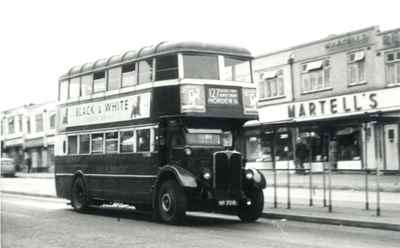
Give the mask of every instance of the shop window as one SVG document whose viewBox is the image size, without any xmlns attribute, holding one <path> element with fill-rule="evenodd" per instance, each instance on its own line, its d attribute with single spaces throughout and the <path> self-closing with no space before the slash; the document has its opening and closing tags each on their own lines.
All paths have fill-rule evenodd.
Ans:
<svg viewBox="0 0 400 248">
<path fill-rule="evenodd" d="M 43 115 L 41 114 L 37 114 L 35 117 L 36 128 L 36 132 L 42 132 L 43 130 Z"/>
<path fill-rule="evenodd" d="M 27 117 L 27 132 L 28 134 L 31 133 L 31 122 L 30 117 Z"/>
<path fill-rule="evenodd" d="M 69 83 L 69 98 L 75 98 L 80 96 L 80 77 L 75 77 L 77 78 L 72 78 Z"/>
<path fill-rule="evenodd" d="M 338 148 L 337 160 L 360 160 L 360 146 L 359 142 L 360 138 L 360 130 L 357 128 L 350 127 L 346 127 L 346 128 L 341 129 L 336 132 L 337 142 L 337 150 Z"/>
<path fill-rule="evenodd" d="M 19 131 L 19 132 L 23 132 L 23 116 L 21 113 L 18 117 Z"/>
<path fill-rule="evenodd" d="M 276 150 L 275 153 L 275 158 L 277 161 L 282 160 L 290 160 L 291 158 L 292 147 L 291 142 L 291 137 L 287 129 L 285 128 L 281 128 L 279 129 L 278 129 L 276 134 L 275 141 L 274 149 Z"/>
<path fill-rule="evenodd" d="M 172 79 L 177 79 L 178 77 L 178 58 L 176 54 L 172 55 L 161 56 L 156 58 L 156 74 L 155 79 L 156 81 Z"/>
<path fill-rule="evenodd" d="M 91 140 L 92 152 L 93 153 L 103 153 L 104 151 L 104 134 L 100 133 L 102 134 L 92 134 Z"/>
<path fill-rule="evenodd" d="M 121 86 L 121 67 L 117 67 L 108 70 L 108 81 L 107 90 L 112 90 L 119 89 Z"/>
<path fill-rule="evenodd" d="M 385 80 L 387 84 L 392 84 L 390 85 L 396 84 L 400 84 L 400 51 L 396 51 L 394 52 L 386 53 L 385 56 Z"/>
<path fill-rule="evenodd" d="M 309 162 L 310 162 L 310 154 L 311 156 L 311 162 L 318 162 L 327 161 L 328 157 L 327 156 L 327 141 L 325 138 L 325 136 L 321 135 L 319 131 L 314 129 L 306 129 L 304 130 L 300 130 L 300 138 L 302 142 L 306 145 L 304 150 L 301 152 L 305 154 L 299 154 L 299 151 L 296 151 L 296 155 L 299 157 L 300 156 L 304 157 L 304 161 Z"/>
<path fill-rule="evenodd" d="M 272 140 L 270 135 L 261 135 L 261 138 L 258 134 L 253 136 L 248 136 L 246 142 L 246 157 L 248 161 L 264 162 L 268 161 L 272 161 L 272 146 L 271 142 Z"/>
<path fill-rule="evenodd" d="M 55 129 L 56 115 L 57 114 L 52 114 L 49 119 L 50 127 L 50 129 Z"/>
<path fill-rule="evenodd" d="M 139 84 L 144 83 L 151 82 L 153 79 L 152 75 L 153 73 L 153 59 L 148 59 L 139 62 Z"/>
<path fill-rule="evenodd" d="M 205 79 L 212 79 L 219 80 L 219 73 L 218 56 L 214 55 L 183 54 L 184 74 L 184 78 Z"/>
<path fill-rule="evenodd" d="M 131 85 L 136 85 L 137 81 L 137 77 L 136 66 L 135 62 L 131 62 L 133 63 L 129 63 L 122 66 L 122 87 L 133 86 Z"/>
<path fill-rule="evenodd" d="M 366 79 L 365 78 L 365 52 L 363 51 L 360 51 L 349 54 L 348 63 L 348 81 L 349 85 L 356 84 L 364 83 Z"/>
<path fill-rule="evenodd" d="M 251 75 L 250 62 L 246 57 L 246 59 L 224 56 L 224 75 L 223 80 L 232 81 L 251 82 Z"/>
<path fill-rule="evenodd" d="M 88 154 L 90 151 L 90 136 L 89 134 L 79 135 L 79 154 Z"/>
<path fill-rule="evenodd" d="M 93 76 L 91 73 L 90 75 L 86 75 L 81 77 L 81 94 L 82 96 L 86 96 L 92 94 L 92 92 Z"/>
<path fill-rule="evenodd" d="M 110 132 L 105 134 L 106 138 L 106 153 L 114 153 L 118 152 L 118 132 Z"/>
<path fill-rule="evenodd" d="M 302 87 L 302 93 L 306 93 L 316 91 L 327 89 L 331 88 L 330 79 L 330 64 L 329 60 L 319 60 L 303 64 L 302 65 L 302 71 L 301 75 Z"/>
<path fill-rule="evenodd" d="M 8 134 L 12 134 L 15 133 L 15 117 L 9 117 L 8 120 Z"/>
<path fill-rule="evenodd" d="M 77 154 L 78 148 L 78 140 L 77 136 L 68 136 L 68 154 Z"/>
<path fill-rule="evenodd" d="M 59 85 L 59 99 L 60 101 L 67 100 L 68 98 L 69 82 L 68 80 L 63 80 L 65 81 L 61 81 Z"/>
<path fill-rule="evenodd" d="M 93 92 L 95 93 L 105 91 L 106 89 L 105 71 L 98 71 L 93 74 Z"/>
<path fill-rule="evenodd" d="M 135 141 L 134 136 L 134 131 L 122 131 L 120 134 L 120 151 L 121 153 L 132 152 L 134 151 L 134 145 Z"/>
<path fill-rule="evenodd" d="M 260 76 L 258 85 L 259 87 L 259 99 L 265 99 L 278 97 L 283 96 L 285 95 L 284 90 L 284 85 L 283 74 L 282 70 L 277 70 L 273 71 L 270 71 L 257 74 Z"/>
<path fill-rule="evenodd" d="M 141 130 L 137 130 L 137 152 L 149 152 L 150 150 L 150 129 L 139 129 Z"/>
</svg>

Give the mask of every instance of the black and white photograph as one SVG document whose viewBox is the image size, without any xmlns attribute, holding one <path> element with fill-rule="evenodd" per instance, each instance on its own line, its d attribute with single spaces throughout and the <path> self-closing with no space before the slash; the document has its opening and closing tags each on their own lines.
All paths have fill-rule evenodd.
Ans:
<svg viewBox="0 0 400 248">
<path fill-rule="evenodd" d="M 1 40 L 0 127 L 0 248 L 144 248 L 231 247 L 272 248 L 400 248 L 400 43 L 399 0 L 344 1 L 288 0 L 275 1 L 205 0 L 137 0 L 67 0 L 13 0 L 0 3 Z"/>
</svg>

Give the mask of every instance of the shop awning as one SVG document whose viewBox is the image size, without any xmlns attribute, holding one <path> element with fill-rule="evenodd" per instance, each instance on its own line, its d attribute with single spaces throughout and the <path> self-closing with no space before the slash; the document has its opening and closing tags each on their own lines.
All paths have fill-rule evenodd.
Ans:
<svg viewBox="0 0 400 248">
<path fill-rule="evenodd" d="M 360 52 L 356 52 L 354 56 L 354 62 L 360 61 L 364 59 L 365 57 L 365 52 L 363 51 L 358 51 Z"/>
<path fill-rule="evenodd" d="M 306 71 L 316 70 L 317 69 L 321 69 L 323 64 L 323 60 L 317 60 L 319 61 L 314 61 L 306 64 Z"/>
<path fill-rule="evenodd" d="M 343 135 L 348 135 L 353 133 L 357 131 L 358 131 L 358 129 L 351 127 L 346 127 L 346 128 L 338 130 L 336 133 L 336 135 L 340 136 Z"/>
<path fill-rule="evenodd" d="M 263 72 L 262 74 L 262 78 L 264 79 L 268 79 L 277 77 L 278 71 L 279 70 L 274 70 L 272 71 Z"/>
</svg>

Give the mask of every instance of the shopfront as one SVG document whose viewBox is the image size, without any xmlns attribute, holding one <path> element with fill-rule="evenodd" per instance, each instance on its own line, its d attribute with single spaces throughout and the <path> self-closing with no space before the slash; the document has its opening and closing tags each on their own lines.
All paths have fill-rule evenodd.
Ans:
<svg viewBox="0 0 400 248">
<path fill-rule="evenodd" d="M 400 94 L 400 87 L 379 90 L 319 99 L 308 101 L 266 106 L 259 109 L 259 121 L 246 123 L 246 148 L 248 165 L 262 169 L 281 168 L 295 168 L 294 161 L 302 160 L 304 169 L 311 169 L 315 172 L 322 171 L 327 164 L 331 165 L 332 169 L 349 170 L 373 169 L 377 167 L 382 170 L 400 170 L 399 142 L 400 102 L 397 98 Z M 297 143 L 304 143 L 303 147 Z"/>
</svg>

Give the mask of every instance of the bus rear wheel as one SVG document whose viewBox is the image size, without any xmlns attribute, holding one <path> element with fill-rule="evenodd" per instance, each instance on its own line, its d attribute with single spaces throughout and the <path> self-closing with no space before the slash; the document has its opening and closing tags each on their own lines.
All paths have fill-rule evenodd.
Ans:
<svg viewBox="0 0 400 248">
<path fill-rule="evenodd" d="M 82 178 L 78 176 L 73 182 L 71 196 L 71 204 L 74 209 L 79 212 L 83 212 L 87 211 L 89 206 L 88 203 L 88 199 L 87 190 L 84 182 Z"/>
<path fill-rule="evenodd" d="M 177 184 L 177 182 L 173 180 L 168 180 L 161 185 L 158 196 L 158 208 L 159 216 L 161 220 L 169 224 L 177 224 L 181 223 L 184 219 L 186 214 L 187 204 L 187 200 L 185 192 L 181 186 Z"/>
<path fill-rule="evenodd" d="M 250 205 L 247 205 L 247 202 L 243 203 L 239 208 L 238 217 L 244 222 L 253 222 L 257 220 L 261 215 L 263 211 L 264 205 L 264 195 L 262 189 L 255 188 L 250 191 L 248 196 L 250 200 Z"/>
</svg>

